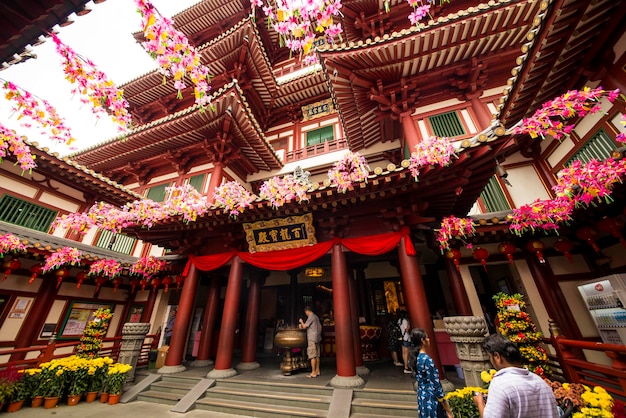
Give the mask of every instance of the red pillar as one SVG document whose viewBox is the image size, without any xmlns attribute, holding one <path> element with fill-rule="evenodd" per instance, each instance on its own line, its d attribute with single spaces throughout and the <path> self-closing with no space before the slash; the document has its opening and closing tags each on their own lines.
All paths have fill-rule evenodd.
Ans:
<svg viewBox="0 0 626 418">
<path fill-rule="evenodd" d="M 215 369 L 208 374 L 208 377 L 213 378 L 234 376 L 236 372 L 232 367 L 232 363 L 236 330 L 237 326 L 237 317 L 241 292 L 242 270 L 242 265 L 239 257 L 235 256 L 232 260 L 226 291 L 223 314 L 220 332 L 217 354 L 215 364 Z"/>
<path fill-rule="evenodd" d="M 405 141 L 406 144 L 410 153 L 414 152 L 416 145 L 422 141 L 421 136 L 414 121 L 412 116 L 412 112 L 406 112 L 401 115 L 401 120 Z"/>
<path fill-rule="evenodd" d="M 151 289 L 147 300 L 144 306 L 144 310 L 141 317 L 141 321 L 144 323 L 148 323 L 151 322 L 151 319 L 158 292 L 158 290 Z M 133 296 L 129 295 L 129 299 Z"/>
<path fill-rule="evenodd" d="M 223 178 L 223 173 L 224 163 L 220 161 L 213 162 L 214 170 L 212 171 L 207 192 L 209 202 L 214 202 L 213 195 L 216 188 L 220 186 Z"/>
<path fill-rule="evenodd" d="M 474 97 L 470 99 L 470 101 L 472 110 L 477 119 L 476 121 L 478 125 L 477 127 L 479 131 L 481 131 L 489 127 L 493 118 L 493 116 L 489 114 L 488 109 L 485 104 L 480 101 L 478 97 Z"/>
<path fill-rule="evenodd" d="M 449 259 L 445 260 L 447 274 L 449 281 L 450 288 L 455 305 L 457 314 L 460 315 L 469 316 L 473 315 L 470 303 L 460 274 L 457 270 L 455 264 Z"/>
<path fill-rule="evenodd" d="M 202 329 L 199 346 L 198 355 L 196 359 L 191 365 L 195 367 L 202 367 L 214 364 L 210 359 L 210 353 L 217 314 L 217 310 L 219 302 L 220 288 L 220 278 L 216 275 L 214 275 L 211 280 L 210 288 L 203 317 Z"/>
<path fill-rule="evenodd" d="M 242 361 L 237 367 L 238 369 L 247 370 L 255 369 L 260 367 L 256 360 L 257 335 L 259 318 L 259 314 L 261 291 L 262 278 L 259 271 L 252 271 L 250 275 L 250 284 L 248 294 L 248 304 L 246 312 L 246 318 L 242 338 L 243 345 L 242 350 Z"/>
<path fill-rule="evenodd" d="M 404 240 L 400 240 L 399 251 L 399 259 L 405 300 L 407 309 L 412 327 L 424 328 L 431 341 L 431 344 L 428 350 L 428 354 L 432 357 L 438 368 L 440 378 L 446 378 L 439 358 L 436 340 L 423 281 L 416 257 L 407 254 Z"/>
<path fill-rule="evenodd" d="M 358 300 L 355 280 L 350 272 L 347 273 L 346 278 L 348 285 L 350 304 L 350 308 L 352 328 L 352 332 L 353 348 L 355 365 L 358 370 L 360 375 L 368 374 L 365 370 L 363 360 L 361 343 L 360 332 L 358 308 Z"/>
<path fill-rule="evenodd" d="M 186 369 L 182 364 L 187 337 L 192 315 L 194 302 L 199 280 L 199 272 L 192 263 L 182 289 L 173 328 L 169 351 L 165 362 L 165 366 L 158 370 L 160 374 L 177 373 Z"/>
</svg>

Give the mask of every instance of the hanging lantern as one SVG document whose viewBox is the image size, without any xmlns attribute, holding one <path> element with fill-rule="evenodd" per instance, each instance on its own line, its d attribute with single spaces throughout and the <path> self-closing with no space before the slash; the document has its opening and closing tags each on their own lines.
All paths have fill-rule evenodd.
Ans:
<svg viewBox="0 0 626 418">
<path fill-rule="evenodd" d="M 60 268 L 62 269 L 58 269 L 55 273 L 56 278 L 57 276 L 57 283 L 56 288 L 58 289 L 63 279 L 67 278 L 70 274 L 69 269 L 64 268 Z"/>
<path fill-rule="evenodd" d="M 181 286 L 182 285 L 184 281 L 184 277 L 180 275 L 179 275 L 175 277 L 175 279 L 177 286 L 177 290 L 180 290 Z"/>
<path fill-rule="evenodd" d="M 540 263 L 544 264 L 545 262 L 544 255 L 543 257 L 543 252 L 545 248 L 545 244 L 540 240 L 532 240 L 528 242 L 526 247 L 528 251 L 535 253 Z"/>
<path fill-rule="evenodd" d="M 153 291 L 156 291 L 158 287 L 161 283 L 161 280 L 158 278 L 154 278 L 151 280 L 151 284 L 153 287 Z"/>
<path fill-rule="evenodd" d="M 131 278 L 129 282 L 131 286 L 131 294 L 135 292 L 136 287 L 140 284 L 140 280 L 137 278 Z"/>
<path fill-rule="evenodd" d="M 456 267 L 457 271 L 459 270 L 460 260 L 462 255 L 460 250 L 455 248 L 452 248 L 446 252 L 446 256 L 447 258 L 452 260 Z"/>
<path fill-rule="evenodd" d="M 475 248 L 473 252 L 474 258 L 482 264 L 485 271 L 487 271 L 486 267 L 487 259 L 489 256 L 489 252 L 485 249 L 479 246 Z"/>
<path fill-rule="evenodd" d="M 511 265 L 512 263 L 513 265 L 513 255 L 516 249 L 515 245 L 509 242 L 503 242 L 498 245 L 498 250 L 501 254 L 505 254 Z"/>
<path fill-rule="evenodd" d="M 37 277 L 37 276 L 42 274 L 43 272 L 43 264 L 36 264 L 30 267 L 31 276 L 29 280 L 29 284 L 32 284 Z"/>
<path fill-rule="evenodd" d="M 164 286 L 164 292 L 167 293 L 170 285 L 172 284 L 174 280 L 170 276 L 166 276 L 166 277 L 162 279 L 162 283 Z"/>
<path fill-rule="evenodd" d="M 141 290 L 144 291 L 145 291 L 145 289 L 148 284 L 148 280 L 145 278 L 144 278 L 140 280 Z"/>
<path fill-rule="evenodd" d="M 4 272 L 4 276 L 2 280 L 5 281 L 12 272 L 20 268 L 21 266 L 21 262 L 16 258 L 11 259 L 13 260 L 8 260 L 3 263 Z"/>
<path fill-rule="evenodd" d="M 620 241 L 625 248 L 626 246 L 626 242 L 623 237 L 621 232 L 624 226 L 624 222 L 619 218 L 614 218 L 604 216 L 598 223 L 598 227 L 601 231 L 605 232 L 610 233 L 615 237 L 620 239 Z"/>
<path fill-rule="evenodd" d="M 80 289 L 81 286 L 83 281 L 87 279 L 87 274 L 85 271 L 81 271 L 77 274 L 76 279 L 77 277 L 77 289 Z"/>
<path fill-rule="evenodd" d="M 102 276 L 98 276 L 95 280 L 96 284 L 96 292 L 98 292 L 102 285 L 106 283 L 108 280 L 107 278 Z"/>
<path fill-rule="evenodd" d="M 115 293 L 120 285 L 123 284 L 123 280 L 121 277 L 117 277 L 112 280 L 113 286 L 113 292 Z"/>
<path fill-rule="evenodd" d="M 598 253 L 601 251 L 595 242 L 599 235 L 596 230 L 588 226 L 581 226 L 576 232 L 576 236 L 580 239 L 585 241 Z"/>
<path fill-rule="evenodd" d="M 561 253 L 566 257 L 570 264 L 571 263 L 572 263 L 571 251 L 572 251 L 574 247 L 574 243 L 571 241 L 565 238 L 559 238 L 554 244 L 553 246 L 555 250 Z"/>
</svg>

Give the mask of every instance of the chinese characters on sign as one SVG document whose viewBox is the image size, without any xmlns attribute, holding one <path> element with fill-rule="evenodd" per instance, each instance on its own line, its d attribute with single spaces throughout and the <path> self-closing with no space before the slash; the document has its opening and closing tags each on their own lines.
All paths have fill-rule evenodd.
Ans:
<svg viewBox="0 0 626 418">
<path fill-rule="evenodd" d="M 304 106 L 301 108 L 303 116 L 303 121 L 314 119 L 323 116 L 328 115 L 334 112 L 334 104 L 332 99 L 327 99 L 321 101 Z"/>
<path fill-rule="evenodd" d="M 304 215 L 249 223 L 243 225 L 249 247 L 250 253 L 271 251 L 301 247 L 316 244 L 315 232 L 312 222 L 312 214 L 306 214 Z"/>
</svg>

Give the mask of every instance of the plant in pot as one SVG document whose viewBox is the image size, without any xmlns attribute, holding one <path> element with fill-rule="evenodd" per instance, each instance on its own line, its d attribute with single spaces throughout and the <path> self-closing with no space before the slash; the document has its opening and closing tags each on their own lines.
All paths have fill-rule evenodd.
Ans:
<svg viewBox="0 0 626 418">
<path fill-rule="evenodd" d="M 125 385 L 128 372 L 132 369 L 132 366 L 130 365 L 120 363 L 116 363 L 108 367 L 106 382 L 106 386 L 109 394 L 109 404 L 114 404 L 118 401 L 123 389 L 124 385 Z"/>
<path fill-rule="evenodd" d="M 13 387 L 9 401 L 9 405 L 6 412 L 15 412 L 22 408 L 24 401 L 31 395 L 26 384 L 25 379 L 21 378 L 13 383 Z"/>
<path fill-rule="evenodd" d="M 41 381 L 40 388 L 45 399 L 44 406 L 46 408 L 53 408 L 58 402 L 59 397 L 62 396 L 66 382 L 66 378 L 65 369 L 59 360 L 53 360 L 50 362 L 40 364 L 41 371 Z"/>
<path fill-rule="evenodd" d="M 13 384 L 10 380 L 5 377 L 1 377 L 0 380 L 0 405 L 3 405 L 2 406 L 9 401 L 13 390 Z"/>
<path fill-rule="evenodd" d="M 30 368 L 23 371 L 22 381 L 24 382 L 27 392 L 32 399 L 31 407 L 39 407 L 43 402 L 43 388 L 41 382 L 41 368 Z"/>
<path fill-rule="evenodd" d="M 114 361 L 108 357 L 103 358 L 96 358 L 90 361 L 90 366 L 88 370 L 89 382 L 87 390 L 86 401 L 89 402 L 93 402 L 96 398 L 98 391 L 104 391 L 105 382 L 109 365 Z"/>
<path fill-rule="evenodd" d="M 87 390 L 89 383 L 89 374 L 90 362 L 87 360 L 76 356 L 72 356 L 65 362 L 64 366 L 66 370 L 67 391 L 68 395 L 68 405 L 73 405 L 77 404 L 81 396 Z"/>
</svg>

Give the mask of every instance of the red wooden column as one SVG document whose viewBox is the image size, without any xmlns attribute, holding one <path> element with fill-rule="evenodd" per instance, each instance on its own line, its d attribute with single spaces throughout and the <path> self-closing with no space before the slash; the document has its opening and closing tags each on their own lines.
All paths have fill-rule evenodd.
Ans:
<svg viewBox="0 0 626 418">
<path fill-rule="evenodd" d="M 202 328 L 197 359 L 191 363 L 191 367 L 204 367 L 213 365 L 213 361 L 210 358 L 210 353 L 217 314 L 217 310 L 219 302 L 220 290 L 220 279 L 218 276 L 214 275 L 211 280 L 210 288 L 203 317 Z"/>
<path fill-rule="evenodd" d="M 333 304 L 335 319 L 336 353 L 336 359 L 337 375 L 331 379 L 330 384 L 336 387 L 356 387 L 364 384 L 363 379 L 357 375 L 354 355 L 353 330 L 351 320 L 350 300 L 349 287 L 347 279 L 346 259 L 340 244 L 335 244 L 332 249 L 331 255 L 333 296 Z"/>
<path fill-rule="evenodd" d="M 481 131 L 489 127 L 493 118 L 493 116 L 489 114 L 488 108 L 481 102 L 477 96 L 472 96 L 470 100 L 472 110 L 477 119 L 478 125 L 477 127 L 479 131 Z"/>
<path fill-rule="evenodd" d="M 353 348 L 356 371 L 359 376 L 366 376 L 370 374 L 370 370 L 364 366 L 361 342 L 360 333 L 358 301 L 358 298 L 355 279 L 350 270 L 346 277 L 348 283 L 348 287 L 350 300 L 350 307 L 352 327 Z"/>
<path fill-rule="evenodd" d="M 169 351 L 163 367 L 158 369 L 158 373 L 165 374 L 170 374 L 185 371 L 186 369 L 182 364 L 189 328 L 191 321 L 194 302 L 199 280 L 199 272 L 192 263 L 184 283 L 181 293 L 173 328 Z"/>
<path fill-rule="evenodd" d="M 226 291 L 222 321 L 215 364 L 215 369 L 208 373 L 207 377 L 212 378 L 224 378 L 231 377 L 237 374 L 236 370 L 232 366 L 235 337 L 237 326 L 237 316 L 239 305 L 241 291 L 242 273 L 242 266 L 241 259 L 236 255 L 232 260 Z"/>
<path fill-rule="evenodd" d="M 406 144 L 410 153 L 414 152 L 416 145 L 422 141 L 422 138 L 413 119 L 411 111 L 401 114 L 401 121 Z"/>
<path fill-rule="evenodd" d="M 242 338 L 242 362 L 236 366 L 236 370 L 253 370 L 259 368 L 260 366 L 256 359 L 257 337 L 261 291 L 261 287 L 263 279 L 259 271 L 255 270 L 250 272 L 250 284 L 248 294 L 248 304 L 246 312 L 246 317 Z"/>
<path fill-rule="evenodd" d="M 216 188 L 220 186 L 223 178 L 223 169 L 225 165 L 222 161 L 215 161 L 213 164 L 214 168 L 211 174 L 208 187 L 207 194 L 209 202 L 214 202 L 213 195 Z"/>
<path fill-rule="evenodd" d="M 423 328 L 431 339 L 431 344 L 428 350 L 428 354 L 432 357 L 439 370 L 439 375 L 441 380 L 445 380 L 445 375 L 440 361 L 432 322 L 425 290 L 417 259 L 415 256 L 408 255 L 406 251 L 405 240 L 401 238 L 399 248 L 399 258 L 402 282 L 407 309 L 412 328 Z"/>
<path fill-rule="evenodd" d="M 447 274 L 449 280 L 450 288 L 455 305 L 457 314 L 462 315 L 469 316 L 473 315 L 470 303 L 460 274 L 452 260 L 446 258 L 445 262 Z"/>
</svg>

